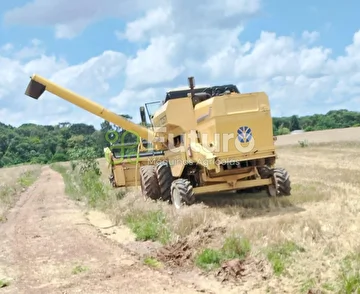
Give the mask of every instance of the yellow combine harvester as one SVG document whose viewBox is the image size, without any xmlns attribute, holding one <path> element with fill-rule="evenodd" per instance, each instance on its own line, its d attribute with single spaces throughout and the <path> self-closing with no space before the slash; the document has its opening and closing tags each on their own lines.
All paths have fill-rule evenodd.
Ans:
<svg viewBox="0 0 360 294">
<path fill-rule="evenodd" d="M 136 124 L 106 109 L 102 106 L 54 83 L 38 75 L 33 75 L 26 90 L 25 94 L 35 99 L 39 98 L 45 90 L 136 135 L 139 140 L 136 153 L 128 155 L 116 151 L 125 147 L 116 145 L 104 149 L 105 155 L 111 167 L 110 180 L 114 187 L 138 186 L 139 181 L 144 198 L 170 200 L 177 209 L 183 204 L 190 205 L 194 203 L 196 194 L 225 191 L 239 191 L 250 188 L 262 188 L 267 190 L 269 196 L 289 196 L 291 189 L 290 178 L 286 170 L 275 166 L 276 156 L 273 133 L 273 128 L 268 96 L 263 92 L 241 94 L 235 85 L 229 85 L 195 88 L 193 78 L 189 77 L 189 88 L 175 90 L 167 92 L 165 101 L 153 112 L 146 106 L 152 127 L 145 127 L 146 123 L 145 107 L 140 107 L 142 125 Z"/>
</svg>

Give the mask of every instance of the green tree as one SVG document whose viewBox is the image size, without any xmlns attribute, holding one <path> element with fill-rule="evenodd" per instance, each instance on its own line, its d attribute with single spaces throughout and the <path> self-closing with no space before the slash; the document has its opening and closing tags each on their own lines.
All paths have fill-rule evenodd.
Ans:
<svg viewBox="0 0 360 294">
<path fill-rule="evenodd" d="M 301 129 L 299 121 L 298 116 L 294 115 L 292 117 L 291 115 L 290 126 L 290 130 L 292 131 Z"/>
</svg>

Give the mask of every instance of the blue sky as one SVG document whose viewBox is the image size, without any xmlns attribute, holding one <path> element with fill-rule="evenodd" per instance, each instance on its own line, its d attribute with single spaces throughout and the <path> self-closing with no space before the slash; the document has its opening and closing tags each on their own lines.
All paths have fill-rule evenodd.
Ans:
<svg viewBox="0 0 360 294">
<path fill-rule="evenodd" d="M 63 121 L 92 123 L 98 128 L 102 120 L 52 95 L 46 95 L 37 102 L 23 95 L 30 74 L 37 73 L 90 98 L 119 113 L 128 113 L 138 120 L 138 108 L 146 102 L 162 100 L 167 89 L 187 84 L 187 76 L 194 75 L 197 84 L 235 83 L 242 92 L 255 91 L 266 91 L 269 95 L 273 116 L 282 115 L 324 113 L 333 109 L 345 108 L 360 111 L 360 31 L 360 23 L 357 19 L 360 3 L 352 0 L 341 6 L 335 1 L 236 0 L 191 2 L 187 0 L 151 0 L 147 1 L 83 0 L 73 1 L 63 0 L 42 0 L 1 2 L 0 6 L 0 121 L 14 125 L 30 122 L 45 124 L 55 124 Z"/>
</svg>

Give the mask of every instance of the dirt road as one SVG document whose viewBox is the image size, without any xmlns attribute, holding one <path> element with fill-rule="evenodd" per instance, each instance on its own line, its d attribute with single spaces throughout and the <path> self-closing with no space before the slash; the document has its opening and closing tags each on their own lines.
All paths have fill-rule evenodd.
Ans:
<svg viewBox="0 0 360 294">
<path fill-rule="evenodd" d="M 101 235 L 98 230 L 89 223 L 79 207 L 64 194 L 64 184 L 61 176 L 48 167 L 44 167 L 40 178 L 20 198 L 17 204 L 8 215 L 8 221 L 0 225 L 0 280 L 4 277 L 11 282 L 8 286 L 0 289 L 0 293 L 102 293 L 197 293 L 198 291 L 172 277 L 170 273 L 154 270 L 144 265 L 135 256 L 128 252 L 117 243 Z"/>
</svg>

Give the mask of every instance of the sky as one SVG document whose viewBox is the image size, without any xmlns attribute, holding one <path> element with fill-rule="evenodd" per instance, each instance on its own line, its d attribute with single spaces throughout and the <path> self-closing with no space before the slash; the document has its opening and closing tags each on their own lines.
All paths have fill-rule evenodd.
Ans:
<svg viewBox="0 0 360 294">
<path fill-rule="evenodd" d="M 34 72 L 90 99 L 117 113 L 130 115 L 139 123 L 139 107 L 145 103 L 163 100 L 168 89 L 187 86 L 187 77 L 194 76 L 196 85 L 236 84 L 241 92 L 265 91 L 269 96 L 272 116 L 309 115 L 339 109 L 360 110 L 360 23 L 358 19 L 360 1 L 348 0 L 341 5 L 335 0 L 302 1 L 268 0 L 204 0 L 200 1 L 178 0 L 101 0 L 51 0 L 15 0 L 0 2 L 0 122 L 17 126 L 24 123 L 55 124 L 62 122 L 93 124 L 98 129 L 103 120 L 52 94 L 45 94 L 38 101 L 23 95 L 30 77 Z"/>
</svg>

